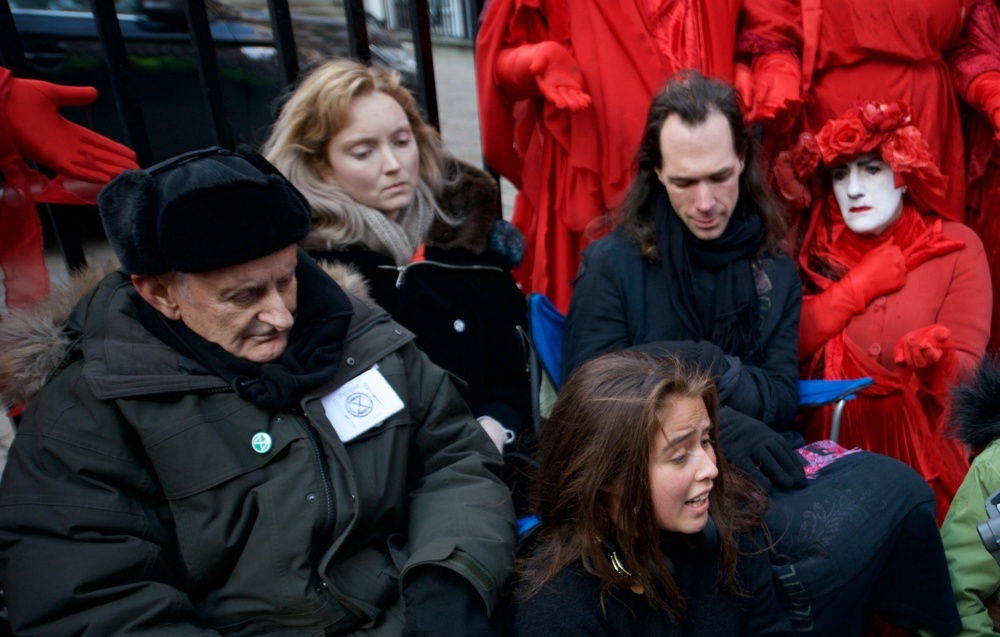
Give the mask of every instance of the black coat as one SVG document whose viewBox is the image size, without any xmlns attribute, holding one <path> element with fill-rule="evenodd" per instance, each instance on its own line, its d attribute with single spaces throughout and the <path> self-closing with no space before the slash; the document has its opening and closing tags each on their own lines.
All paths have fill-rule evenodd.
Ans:
<svg viewBox="0 0 1000 637">
<path fill-rule="evenodd" d="M 526 302 L 502 257 L 489 252 L 477 255 L 466 249 L 426 247 L 425 259 L 397 268 L 389 257 L 369 250 L 311 253 L 316 259 L 351 264 L 367 279 L 374 300 L 417 336 L 416 343 L 434 362 L 463 380 L 468 386 L 467 400 L 475 416 L 489 416 L 516 432 L 530 417 L 529 389 L 524 353 L 516 327 L 526 325 Z"/>
<path fill-rule="evenodd" d="M 592 244 L 584 252 L 567 319 L 564 343 L 563 376 L 586 360 L 611 351 L 663 341 L 689 340 L 690 336 L 684 333 L 677 314 L 664 290 L 677 285 L 662 262 L 654 264 L 641 256 L 635 242 L 621 228 Z M 762 354 L 759 360 L 733 361 L 739 364 L 737 402 L 728 405 L 781 431 L 791 428 L 798 406 L 798 380 L 797 343 L 802 297 L 801 284 L 795 264 L 787 255 L 766 253 L 752 261 L 758 293 L 758 326 L 761 336 Z M 709 287 L 714 287 L 714 273 L 695 270 L 703 296 L 712 297 Z M 661 238 L 659 245 L 667 245 Z"/>
<path fill-rule="evenodd" d="M 680 588 L 690 610 L 690 616 L 682 623 L 672 622 L 666 609 L 652 607 L 646 598 L 631 591 L 613 587 L 606 592 L 603 607 L 600 593 L 602 582 L 598 577 L 587 572 L 580 561 L 575 562 L 559 573 L 537 594 L 527 599 L 516 599 L 509 612 L 508 635 L 512 637 L 572 637 L 585 636 L 660 637 L 683 636 L 712 637 L 793 635 L 792 627 L 776 600 L 767 553 L 751 535 L 740 539 L 742 553 L 737 569 L 737 576 L 746 597 L 719 592 L 716 583 L 718 568 L 717 554 L 708 554 L 692 549 L 675 551 L 669 555 Z"/>
</svg>

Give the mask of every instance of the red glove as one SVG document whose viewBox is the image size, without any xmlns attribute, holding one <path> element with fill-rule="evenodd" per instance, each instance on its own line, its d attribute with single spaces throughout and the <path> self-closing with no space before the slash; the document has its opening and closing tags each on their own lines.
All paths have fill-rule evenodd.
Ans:
<svg viewBox="0 0 1000 637">
<path fill-rule="evenodd" d="M 955 347 L 950 329 L 940 324 L 933 324 L 923 328 L 917 329 L 902 337 L 896 344 L 894 348 L 894 360 L 896 365 L 914 371 L 920 370 L 939 365 L 947 350 L 954 352 Z"/>
<path fill-rule="evenodd" d="M 989 71 L 978 76 L 968 85 L 966 99 L 971 106 L 986 114 L 993 126 L 997 139 L 1000 140 L 1000 71 Z"/>
<path fill-rule="evenodd" d="M 899 290 L 906 282 L 905 256 L 896 244 L 889 241 L 868 252 L 846 275 L 821 293 L 804 298 L 800 324 L 799 358 L 803 360 L 817 351 L 831 338 L 843 330 L 853 317 L 864 312 L 869 303 L 876 298 Z"/>
<path fill-rule="evenodd" d="M 892 241 L 887 241 L 864 255 L 860 261 L 841 279 L 840 283 L 852 287 L 855 312 L 862 313 L 869 303 L 877 297 L 889 294 L 902 288 L 906 281 L 906 268 L 905 257 L 899 247 Z"/>
<path fill-rule="evenodd" d="M 752 80 L 752 93 L 748 85 L 748 79 L 742 69 L 737 64 L 735 83 L 748 109 L 747 120 L 752 123 L 758 122 L 767 124 L 779 130 L 785 130 L 793 124 L 800 98 L 801 67 L 793 55 L 785 53 L 771 53 L 760 56 L 754 60 L 750 73 Z"/>
<path fill-rule="evenodd" d="M 65 176 L 92 183 L 106 183 L 126 169 L 138 169 L 135 153 L 129 148 L 63 118 L 57 110 L 63 106 L 83 106 L 91 103 L 98 97 L 94 87 L 78 87 L 62 86 L 42 81 L 10 78 L 6 109 L 6 117 L 15 144 L 21 154 Z"/>
<path fill-rule="evenodd" d="M 733 85 L 737 93 L 743 102 L 745 110 L 745 114 L 748 119 L 754 103 L 754 85 L 753 76 L 748 65 L 738 62 L 734 66 L 734 76 Z"/>
<path fill-rule="evenodd" d="M 948 384 L 958 376 L 958 358 L 950 329 L 941 324 L 932 324 L 913 331 L 899 339 L 894 348 L 894 361 L 897 366 L 915 373 L 922 385 L 935 395 L 944 395 L 948 390 Z"/>
<path fill-rule="evenodd" d="M 553 40 L 536 44 L 529 44 L 502 51 L 499 56 L 496 67 L 497 80 L 510 96 L 516 99 L 523 99 L 540 94 L 558 108 L 565 108 L 575 112 L 590 106 L 591 98 L 583 89 L 583 77 L 577 62 L 563 46 Z"/>
</svg>

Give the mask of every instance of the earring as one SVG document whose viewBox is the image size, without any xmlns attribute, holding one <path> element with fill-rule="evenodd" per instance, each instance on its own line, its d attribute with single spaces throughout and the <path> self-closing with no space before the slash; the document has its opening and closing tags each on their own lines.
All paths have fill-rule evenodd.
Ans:
<svg viewBox="0 0 1000 637">
<path fill-rule="evenodd" d="M 636 514 L 638 514 L 640 510 L 640 508 L 637 504 L 633 509 L 633 513 Z"/>
</svg>

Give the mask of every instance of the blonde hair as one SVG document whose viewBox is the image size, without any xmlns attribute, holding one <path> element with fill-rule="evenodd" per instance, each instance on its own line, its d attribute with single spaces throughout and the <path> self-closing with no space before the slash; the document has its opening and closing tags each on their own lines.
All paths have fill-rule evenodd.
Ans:
<svg viewBox="0 0 1000 637">
<path fill-rule="evenodd" d="M 357 204 L 332 181 L 324 177 L 330 167 L 327 159 L 326 150 L 329 140 L 340 132 L 348 121 L 354 99 L 378 91 L 389 95 L 402 107 L 412 129 L 419 153 L 421 186 L 436 215 L 447 221 L 436 202 L 444 182 L 445 151 L 438 132 L 423 120 L 413 95 L 402 85 L 398 74 L 384 69 L 366 66 L 353 60 L 335 59 L 320 65 L 303 78 L 285 102 L 262 148 L 262 154 L 294 185 L 305 195 L 312 209 L 314 230 L 321 228 L 334 245 L 347 246 L 360 242 L 365 226 Z"/>
</svg>

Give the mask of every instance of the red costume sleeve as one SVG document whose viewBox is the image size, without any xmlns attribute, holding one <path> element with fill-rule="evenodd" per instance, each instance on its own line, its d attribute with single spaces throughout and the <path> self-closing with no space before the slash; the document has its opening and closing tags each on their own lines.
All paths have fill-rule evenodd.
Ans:
<svg viewBox="0 0 1000 637">
<path fill-rule="evenodd" d="M 994 0 L 972 0 L 959 41 L 955 47 L 948 52 L 947 60 L 955 89 L 960 96 L 967 99 L 969 85 L 977 76 L 989 71 L 1000 71 L 1000 12 Z"/>
<path fill-rule="evenodd" d="M 478 104 L 484 156 L 491 167 L 509 180 L 519 189 L 521 183 L 517 168 L 517 161 L 513 146 L 513 117 L 500 95 L 494 75 L 494 66 L 503 47 L 505 33 L 503 25 L 511 19 L 513 10 L 513 0 L 492 0 L 487 7 L 482 26 L 477 37 L 475 60 Z"/>
<path fill-rule="evenodd" d="M 990 326 L 992 315 L 992 289 L 989 269 L 982 241 L 969 227 L 955 223 L 946 225 L 946 236 L 964 241 L 965 247 L 961 252 L 947 288 L 947 293 L 936 322 L 948 326 L 952 333 L 959 364 L 959 375 L 965 375 L 973 370 L 985 352 L 990 333 Z M 929 285 L 941 285 L 941 281 L 931 281 Z"/>
<path fill-rule="evenodd" d="M 11 74 L 8 69 L 0 67 L 0 172 L 3 176 L 0 204 L 0 264 L 4 277 L 0 306 L 15 307 L 29 305 L 47 297 L 50 289 L 50 277 L 44 261 L 44 256 L 41 225 L 30 192 L 42 190 L 48 181 L 44 176 L 27 166 L 15 144 L 7 118 L 7 99 L 9 94 Z"/>
<path fill-rule="evenodd" d="M 898 290 L 906 283 L 905 259 L 901 250 L 895 245 L 885 244 L 868 253 L 861 261 L 838 281 L 833 282 L 821 292 L 804 296 L 799 336 L 799 359 L 804 360 L 820 349 L 828 341 L 843 330 L 855 315 L 863 313 L 870 302 L 877 297 Z"/>
<path fill-rule="evenodd" d="M 782 52 L 798 57 L 803 41 L 802 22 L 800 18 L 801 10 L 799 0 L 744 0 L 741 13 L 742 17 L 741 27 L 736 42 L 737 55 L 751 58 L 768 53 Z"/>
</svg>

